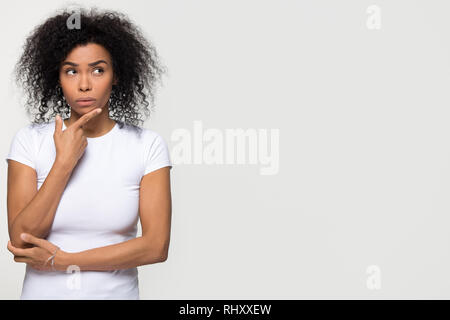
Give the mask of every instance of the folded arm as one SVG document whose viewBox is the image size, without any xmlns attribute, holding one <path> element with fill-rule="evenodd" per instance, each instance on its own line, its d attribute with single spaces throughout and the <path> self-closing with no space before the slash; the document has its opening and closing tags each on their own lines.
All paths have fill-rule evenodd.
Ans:
<svg viewBox="0 0 450 320">
<path fill-rule="evenodd" d="M 147 237 L 142 236 L 119 243 L 74 253 L 69 253 L 65 252 L 60 255 L 56 255 L 55 260 L 56 269 L 65 270 L 71 265 L 75 265 L 82 271 L 102 271 L 124 269 L 133 268 L 138 266 L 162 262 L 168 258 L 163 246 L 156 241 Z"/>
<path fill-rule="evenodd" d="M 116 244 L 106 246 L 87 250 L 75 253 L 67 253 L 63 252 L 55 257 L 55 264 L 66 268 L 70 265 L 77 265 L 81 270 L 110 270 L 123 269 L 165 261 L 167 259 L 170 240 L 171 216 L 170 167 L 164 167 L 147 174 L 142 178 L 140 186 L 139 207 L 139 211 L 142 228 L 142 236 Z"/>
</svg>

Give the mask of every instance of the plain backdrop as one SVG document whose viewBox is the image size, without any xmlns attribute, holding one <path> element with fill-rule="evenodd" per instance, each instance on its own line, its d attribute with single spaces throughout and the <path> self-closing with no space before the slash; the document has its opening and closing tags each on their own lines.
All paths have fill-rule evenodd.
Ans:
<svg viewBox="0 0 450 320">
<path fill-rule="evenodd" d="M 173 209 L 169 259 L 163 263 L 139 267 L 140 299 L 271 299 L 354 298 L 364 299 L 417 298 L 450 298 L 450 232 L 450 93 L 450 1 L 375 0 L 264 1 L 260 0 L 109 1 L 78 1 L 81 5 L 121 11 L 142 28 L 156 47 L 169 72 L 157 94 L 155 115 L 144 125 L 164 136 L 171 152 L 177 143 L 172 135 L 182 129 L 194 134 L 194 121 L 200 121 L 204 128 L 224 133 L 229 129 L 279 130 L 279 145 L 273 149 L 279 160 L 278 172 L 271 175 L 261 175 L 262 162 L 234 164 L 182 163 L 173 157 L 172 184 Z M 1 102 L 0 147 L 5 158 L 15 131 L 30 123 L 10 75 L 28 33 L 65 3 L 60 1 L 17 1 L 5 4 L 0 12 L 0 31 L 2 40 L 0 90 Z M 6 247 L 8 239 L 6 195 L 7 165 L 4 159 L 1 168 L 2 222 L 0 226 L 0 299 L 19 299 L 25 269 L 24 263 L 15 263 Z"/>
</svg>

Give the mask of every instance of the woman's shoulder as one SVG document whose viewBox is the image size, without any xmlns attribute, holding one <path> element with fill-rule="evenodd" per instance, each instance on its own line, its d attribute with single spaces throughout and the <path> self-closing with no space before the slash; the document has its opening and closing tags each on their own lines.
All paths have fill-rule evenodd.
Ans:
<svg viewBox="0 0 450 320">
<path fill-rule="evenodd" d="M 51 126 L 51 122 L 43 123 L 36 123 L 32 122 L 21 128 L 20 127 L 20 131 L 32 136 L 40 136 L 44 134 L 50 130 Z M 53 128 L 54 126 L 54 120 L 53 122 Z"/>
</svg>

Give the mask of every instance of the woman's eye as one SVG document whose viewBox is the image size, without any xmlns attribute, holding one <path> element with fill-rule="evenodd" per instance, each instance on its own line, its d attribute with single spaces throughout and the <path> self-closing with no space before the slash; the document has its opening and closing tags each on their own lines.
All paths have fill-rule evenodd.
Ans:
<svg viewBox="0 0 450 320">
<path fill-rule="evenodd" d="M 100 75 L 101 74 L 105 71 L 101 68 L 97 68 L 93 70 L 96 71 L 100 71 Z M 68 69 L 65 71 L 67 75 L 68 74 L 70 73 L 68 72 L 76 72 L 76 71 L 72 69 Z"/>
</svg>

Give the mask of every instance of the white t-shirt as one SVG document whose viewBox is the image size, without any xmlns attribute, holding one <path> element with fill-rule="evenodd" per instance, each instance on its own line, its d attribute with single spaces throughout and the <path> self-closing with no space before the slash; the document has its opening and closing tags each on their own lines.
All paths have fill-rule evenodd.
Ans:
<svg viewBox="0 0 450 320">
<path fill-rule="evenodd" d="M 135 238 L 137 231 L 140 181 L 145 174 L 166 166 L 172 166 L 166 142 L 159 134 L 149 129 L 143 128 L 141 134 L 135 127 L 125 124 L 122 129 L 117 122 L 113 129 L 104 135 L 96 138 L 87 138 L 88 144 L 82 156 L 73 170 L 60 200 L 49 235 L 46 239 L 67 252 L 77 252 L 119 243 Z M 80 271 L 76 269 L 65 271 L 39 271 L 27 265 L 23 285 L 21 299 L 139 299 L 138 274 L 137 268 L 124 269 L 109 271 Z M 31 124 L 18 130 L 13 139 L 6 159 L 13 159 L 31 167 L 37 171 L 37 190 L 42 186 L 55 160 L 56 152 L 53 137 L 55 121 L 45 124 Z M 63 130 L 67 129 L 63 121 Z"/>
</svg>

